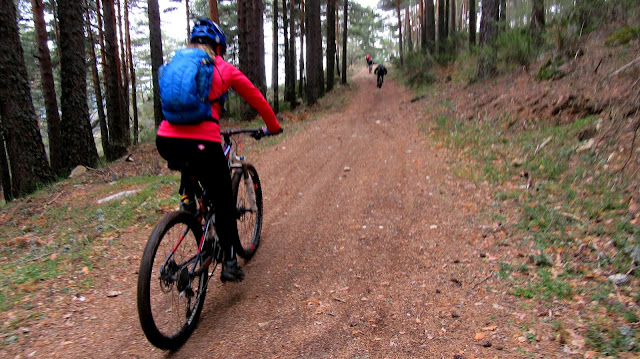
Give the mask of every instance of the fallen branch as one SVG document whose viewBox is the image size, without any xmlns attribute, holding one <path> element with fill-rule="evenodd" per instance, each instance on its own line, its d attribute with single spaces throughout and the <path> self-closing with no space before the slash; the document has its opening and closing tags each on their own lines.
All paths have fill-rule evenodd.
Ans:
<svg viewBox="0 0 640 359">
<path fill-rule="evenodd" d="M 479 282 L 472 287 L 472 290 L 475 290 L 477 286 L 478 286 L 486 281 L 495 274 L 493 273 L 495 272 L 491 272 L 489 275 Z"/>
<path fill-rule="evenodd" d="M 609 77 L 610 77 L 614 76 L 623 71 L 629 67 L 634 65 L 635 63 L 640 62 L 640 57 L 637 57 L 637 58 L 625 65 L 620 68 L 614 72 L 609 75 Z"/>
<path fill-rule="evenodd" d="M 47 203 L 46 203 L 45 207 L 50 205 L 56 201 L 64 192 L 65 191 L 62 191 L 56 195 L 52 200 Z"/>
<path fill-rule="evenodd" d="M 414 98 L 409 101 L 412 103 L 413 103 L 419 100 L 423 99 L 427 97 L 427 95 L 421 95 L 423 96 L 419 96 Z"/>
<path fill-rule="evenodd" d="M 553 136 L 549 136 L 549 137 L 536 147 L 536 148 L 533 155 L 534 156 L 544 147 L 553 139 Z"/>
<path fill-rule="evenodd" d="M 577 216 L 573 214 L 566 212 L 558 212 L 563 216 L 572 219 L 583 224 L 585 223 L 585 220 L 584 220 Z"/>
</svg>

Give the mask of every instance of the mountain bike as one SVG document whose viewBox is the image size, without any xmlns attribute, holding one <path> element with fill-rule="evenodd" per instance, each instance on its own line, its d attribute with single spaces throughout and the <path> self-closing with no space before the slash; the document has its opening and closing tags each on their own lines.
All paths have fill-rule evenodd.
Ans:
<svg viewBox="0 0 640 359">
<path fill-rule="evenodd" d="M 172 212 L 165 215 L 155 227 L 146 245 L 142 258 L 138 276 L 137 299 L 138 313 L 142 328 L 149 342 L 160 349 L 176 349 L 183 345 L 195 328 L 202 310 L 209 279 L 223 259 L 222 249 L 215 231 L 215 207 L 206 200 L 201 187 L 196 193 L 197 210 L 195 214 L 182 210 Z M 245 157 L 237 154 L 236 149 L 241 147 L 240 135 L 246 133 L 258 140 L 266 135 L 262 129 L 232 129 L 220 131 L 224 140 L 223 149 L 229 164 L 233 193 L 236 203 L 236 216 L 241 247 L 237 251 L 238 255 L 246 261 L 253 257 L 260 243 L 263 213 L 262 190 L 258 174 L 254 166 L 247 162 Z"/>
<path fill-rule="evenodd" d="M 383 83 L 383 76 L 377 76 L 377 87 L 380 88 L 381 88 L 381 87 Z"/>
</svg>

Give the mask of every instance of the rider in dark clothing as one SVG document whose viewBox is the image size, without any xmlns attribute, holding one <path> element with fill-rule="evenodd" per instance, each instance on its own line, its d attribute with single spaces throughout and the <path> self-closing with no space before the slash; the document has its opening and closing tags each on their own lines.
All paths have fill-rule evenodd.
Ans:
<svg viewBox="0 0 640 359">
<path fill-rule="evenodd" d="M 380 88 L 381 88 L 383 81 L 384 75 L 388 74 L 387 73 L 387 69 L 386 69 L 383 64 L 379 64 L 374 71 L 374 72 L 377 76 L 377 87 Z"/>
</svg>

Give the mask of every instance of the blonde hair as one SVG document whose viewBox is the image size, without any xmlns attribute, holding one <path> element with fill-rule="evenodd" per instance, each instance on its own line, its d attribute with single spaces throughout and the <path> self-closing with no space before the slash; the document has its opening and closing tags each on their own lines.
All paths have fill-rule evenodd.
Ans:
<svg viewBox="0 0 640 359">
<path fill-rule="evenodd" d="M 212 47 L 207 44 L 199 43 L 191 43 L 187 45 L 190 48 L 198 48 L 205 51 L 212 59 L 215 59 L 216 53 Z"/>
</svg>

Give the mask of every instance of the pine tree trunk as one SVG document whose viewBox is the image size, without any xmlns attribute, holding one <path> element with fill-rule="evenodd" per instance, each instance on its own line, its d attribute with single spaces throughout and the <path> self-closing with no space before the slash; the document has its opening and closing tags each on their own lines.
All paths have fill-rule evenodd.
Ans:
<svg viewBox="0 0 640 359">
<path fill-rule="evenodd" d="M 217 2 L 217 0 L 210 0 L 208 1 L 209 5 L 209 18 L 213 21 L 218 24 L 220 24 L 219 17 Z"/>
<path fill-rule="evenodd" d="M 131 95 L 133 115 L 133 126 L 134 144 L 138 145 L 138 115 L 137 102 L 136 79 L 136 75 L 135 68 L 133 64 L 133 60 L 131 42 L 130 31 L 129 12 L 128 8 L 129 8 L 128 0 L 124 0 L 125 2 L 125 18 L 126 42 L 128 58 L 129 70 L 131 77 Z"/>
<path fill-rule="evenodd" d="M 429 0 L 425 0 L 426 4 L 425 9 L 425 18 L 426 26 L 425 30 L 426 34 L 427 48 L 430 53 L 434 53 L 435 49 L 436 30 L 435 13 L 435 9 L 433 1 Z"/>
<path fill-rule="evenodd" d="M 284 56 L 285 76 L 284 101 L 291 101 L 289 96 L 291 92 L 290 87 L 292 82 L 291 75 L 291 69 L 289 49 L 289 36 L 288 32 L 289 28 L 287 13 L 288 15 L 288 10 L 286 0 L 282 0 L 283 11 L 282 12 L 283 22 L 284 44 Z"/>
<path fill-rule="evenodd" d="M 496 50 L 492 43 L 497 36 L 498 30 L 497 19 L 498 21 L 498 0 L 483 0 L 482 5 L 482 12 L 480 26 L 480 45 L 488 49 L 478 58 L 478 64 L 477 77 L 480 79 L 484 79 L 493 76 L 496 72 Z"/>
<path fill-rule="evenodd" d="M 427 36 L 426 27 L 427 29 L 426 22 L 426 12 L 424 4 L 425 0 L 419 0 L 420 2 L 419 6 L 420 10 L 420 15 L 419 17 L 421 33 L 420 40 L 421 48 L 423 51 L 427 50 Z"/>
<path fill-rule="evenodd" d="M 476 9 L 475 4 L 476 6 L 476 0 L 468 0 L 469 14 L 469 43 L 470 47 L 475 46 L 476 44 L 476 25 L 477 27 Z"/>
<path fill-rule="evenodd" d="M 109 140 L 108 139 L 108 129 L 104 110 L 103 99 L 99 74 L 97 64 L 97 60 L 95 50 L 95 41 L 93 35 L 93 31 L 91 28 L 90 14 L 87 0 L 85 0 L 85 5 L 86 9 L 85 11 L 87 28 L 87 32 L 89 37 L 90 49 L 91 64 L 93 85 L 96 98 L 96 104 L 98 115 L 101 134 L 101 142 L 104 154 L 108 153 Z"/>
<path fill-rule="evenodd" d="M 305 17 L 306 7 L 305 0 L 300 0 L 300 38 L 300 48 L 299 65 L 298 72 L 299 70 L 298 89 L 298 98 L 303 98 L 304 94 L 305 78 L 305 64 L 303 55 L 304 47 L 304 43 L 306 35 L 305 28 Z M 294 59 L 295 57 L 295 46 L 292 52 Z M 294 97 L 295 95 L 295 89 L 294 91 Z"/>
<path fill-rule="evenodd" d="M 263 12 L 262 0 L 237 0 L 238 28 L 239 69 L 245 74 L 264 95 L 266 91 L 266 79 L 264 65 L 264 49 L 263 26 L 263 20 L 262 16 Z M 240 116 L 243 120 L 248 121 L 252 120 L 257 114 L 256 110 L 247 104 L 243 102 Z"/>
<path fill-rule="evenodd" d="M 0 117 L 9 160 L 12 183 L 10 187 L 12 192 L 10 197 L 18 197 L 33 192 L 40 186 L 47 184 L 54 179 L 48 163 L 42 138 L 39 130 L 28 81 L 28 76 L 23 55 L 23 49 L 20 41 L 16 15 L 16 8 L 13 0 L 0 0 Z"/>
<path fill-rule="evenodd" d="M 129 112 L 129 88 L 128 65 L 126 50 L 123 33 L 123 25 L 121 13 L 121 0 L 117 0 L 117 20 L 119 35 L 120 56 L 119 61 L 120 67 L 120 79 L 119 83 L 121 87 L 121 97 L 122 123 L 126 136 L 127 145 L 130 145 L 130 135 Z"/>
<path fill-rule="evenodd" d="M 160 21 L 160 14 L 158 0 L 148 0 L 148 9 L 150 41 L 150 45 L 152 68 L 153 93 L 154 103 L 154 118 L 155 126 L 158 127 L 164 118 L 162 111 L 161 102 L 159 94 L 158 71 L 163 62 L 163 54 Z"/>
<path fill-rule="evenodd" d="M 337 76 L 339 77 L 341 76 L 340 65 L 339 57 L 340 47 L 340 28 L 339 19 L 340 9 L 338 6 L 338 2 L 336 2 L 335 11 L 335 20 L 336 38 L 335 65 Z"/>
<path fill-rule="evenodd" d="M 396 0 L 397 19 L 398 21 L 399 42 L 399 49 L 400 65 L 403 66 L 403 44 L 402 29 L 402 25 L 400 9 L 400 0 Z"/>
<path fill-rule="evenodd" d="M 56 41 L 56 45 L 60 43 L 60 38 L 58 20 L 58 14 L 56 0 L 51 0 L 52 11 L 54 27 L 54 33 Z M 55 48 L 57 49 L 58 61 L 58 66 L 60 63 L 61 56 L 60 51 L 60 47 L 58 46 Z"/>
<path fill-rule="evenodd" d="M 343 30 L 342 37 L 343 41 L 342 44 L 343 48 L 342 53 L 342 77 L 341 81 L 343 85 L 347 83 L 347 55 L 346 57 L 347 51 L 347 34 L 348 12 L 348 0 L 344 0 L 343 9 Z"/>
<path fill-rule="evenodd" d="M 484 0 L 482 4 L 482 13 L 480 25 L 480 45 L 486 45 L 490 44 L 497 35 L 498 4 L 498 0 Z"/>
<path fill-rule="evenodd" d="M 289 95 L 289 99 L 291 103 L 292 110 L 298 106 L 298 99 L 296 96 L 296 61 L 299 61 L 296 57 L 296 23 L 295 0 L 290 0 L 289 5 L 289 57 L 291 60 L 291 92 Z M 300 54 L 302 54 L 302 47 L 304 40 L 304 22 L 300 21 Z M 303 63 L 298 66 L 300 69 L 299 89 L 302 88 L 303 74 L 302 72 L 304 68 Z M 301 18 L 304 16 L 304 4 L 303 0 L 300 1 Z"/>
<path fill-rule="evenodd" d="M 44 98 L 47 123 L 47 132 L 49 143 L 49 155 L 51 167 L 55 173 L 62 167 L 62 144 L 60 136 L 60 119 L 53 75 L 52 65 L 48 43 L 48 38 L 44 16 L 44 12 L 42 0 L 31 0 L 35 26 L 36 42 L 38 53 L 40 69 L 42 88 Z"/>
<path fill-rule="evenodd" d="M 272 66 L 272 79 L 271 79 L 273 94 L 273 109 L 276 114 L 279 112 L 278 85 L 278 19 L 278 0 L 273 0 L 273 29 Z"/>
<path fill-rule="evenodd" d="M 326 57 L 327 69 L 326 73 L 327 81 L 326 88 L 327 92 L 332 90 L 334 84 L 335 70 L 334 72 L 336 50 L 335 43 L 335 36 L 336 38 L 335 29 L 335 14 L 336 0 L 327 0 L 327 18 L 326 22 L 327 26 L 327 46 Z"/>
<path fill-rule="evenodd" d="M 322 96 L 324 87 L 322 61 L 322 37 L 320 15 L 320 3 L 317 1 L 309 1 L 305 7 L 307 27 L 307 48 L 306 46 L 307 70 L 306 99 L 309 106 L 317 103 L 318 99 Z"/>
<path fill-rule="evenodd" d="M 62 114 L 61 121 L 61 136 L 63 143 L 67 144 L 63 156 L 63 168 L 67 174 L 76 166 L 81 165 L 94 167 L 98 161 L 98 156 L 90 122 L 87 102 L 85 34 L 84 14 L 83 3 L 75 0 L 58 0 L 59 14 L 61 58 L 61 110 Z"/>
<path fill-rule="evenodd" d="M 438 0 L 437 7 L 437 32 L 438 52 L 441 53 L 444 51 L 444 45 L 446 37 L 445 14 L 445 0 Z"/>
<path fill-rule="evenodd" d="M 507 13 L 506 0 L 499 0 L 499 6 L 498 25 L 500 29 L 500 31 L 504 31 L 506 28 L 506 17 Z"/>
<path fill-rule="evenodd" d="M 445 39 L 448 38 L 449 34 L 448 29 L 449 31 L 449 10 L 450 4 L 449 6 L 450 1 L 448 0 L 441 0 L 444 7 L 444 31 L 443 36 Z"/>
<path fill-rule="evenodd" d="M 530 27 L 530 31 L 534 39 L 534 42 L 538 45 L 542 44 L 543 40 L 542 33 L 545 27 L 545 17 L 544 0 L 533 0 L 531 18 Z"/>
<path fill-rule="evenodd" d="M 456 7 L 455 0 L 449 0 L 450 2 L 449 24 L 449 33 L 451 37 L 455 33 L 456 15 Z"/>
<path fill-rule="evenodd" d="M 110 150 L 107 160 L 114 160 L 126 154 L 128 144 L 127 139 L 128 131 L 125 131 L 124 123 L 126 119 L 123 119 L 124 110 L 122 108 L 123 104 L 122 89 L 120 85 L 120 64 L 118 60 L 118 46 L 116 32 L 116 21 L 114 0 L 103 0 L 104 19 L 105 55 L 104 59 L 106 68 L 105 79 L 107 86 L 107 95 L 106 100 L 109 132 Z"/>
</svg>

